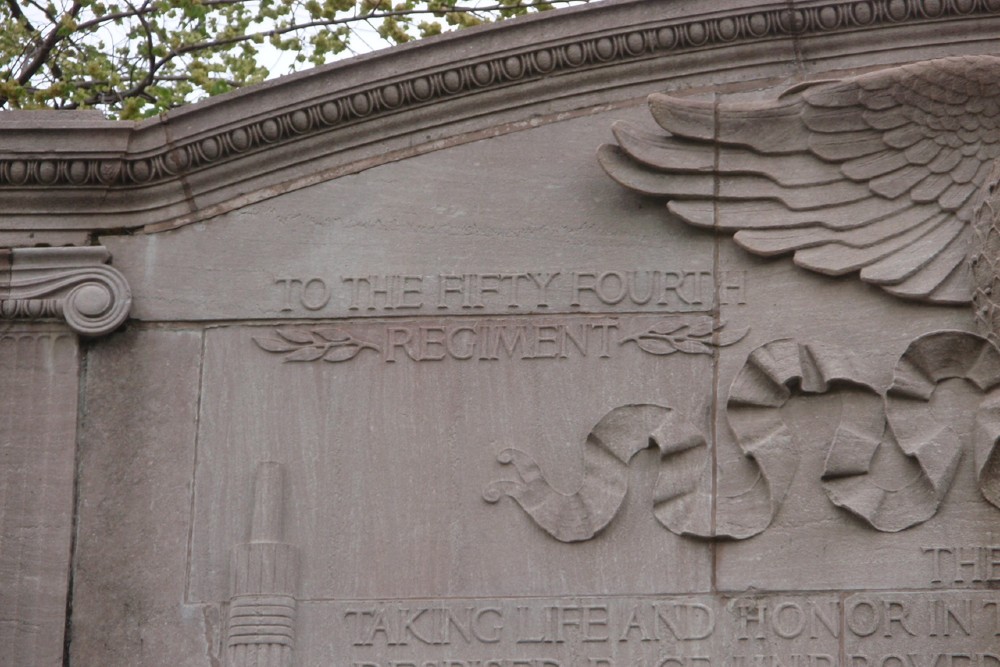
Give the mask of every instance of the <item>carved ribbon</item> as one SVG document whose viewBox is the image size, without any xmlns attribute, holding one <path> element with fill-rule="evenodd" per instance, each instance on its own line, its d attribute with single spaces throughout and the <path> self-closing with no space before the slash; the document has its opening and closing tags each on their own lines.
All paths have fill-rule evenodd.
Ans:
<svg viewBox="0 0 1000 667">
<path fill-rule="evenodd" d="M 720 499 L 716 520 L 719 528 L 714 535 L 742 539 L 764 531 L 778 509 L 797 466 L 799 452 L 791 434 L 777 412 L 759 408 L 780 407 L 795 393 L 823 394 L 845 383 L 864 390 L 843 395 L 842 419 L 828 447 L 822 485 L 832 503 L 855 514 L 877 530 L 891 533 L 906 529 L 934 517 L 952 482 L 964 448 L 957 434 L 947 423 L 930 433 L 906 419 L 907 407 L 926 410 L 940 381 L 956 378 L 967 380 L 985 393 L 1000 384 L 1000 354 L 988 340 L 973 333 L 943 330 L 915 338 L 897 362 L 891 386 L 882 391 L 869 365 L 852 352 L 826 346 L 806 346 L 783 340 L 773 341 L 754 351 L 732 385 L 728 405 L 729 420 L 742 450 L 760 467 L 760 480 L 746 494 Z M 1000 436 L 1000 412 L 983 409 L 992 403 L 990 398 L 977 411 L 976 458 L 980 488 L 991 503 L 1000 507 L 994 486 L 998 464 L 994 445 Z M 873 461 L 879 448 L 888 448 L 887 455 L 906 456 L 916 464 L 917 474 L 898 489 L 881 488 L 870 476 Z"/>
<path fill-rule="evenodd" d="M 701 487 L 696 512 L 674 512 L 670 522 L 660 521 L 675 533 L 692 536 L 745 539 L 761 532 L 769 525 L 785 496 L 798 467 L 800 453 L 797 441 L 777 410 L 796 394 L 819 394 L 827 392 L 833 384 L 844 382 L 870 388 L 874 386 L 871 366 L 828 347 L 800 345 L 791 340 L 781 339 L 766 344 L 753 351 L 731 386 L 727 407 L 729 423 L 744 454 L 758 470 L 757 478 L 745 491 L 732 495 L 717 494 L 714 527 L 711 520 L 710 494 L 708 490 L 713 463 L 706 448 L 702 456 Z M 679 504 L 685 499 L 678 497 L 673 502 Z M 664 473 L 677 477 L 677 472 Z"/>
<path fill-rule="evenodd" d="M 746 539 L 766 530 L 778 511 L 797 470 L 800 458 L 799 445 L 778 409 L 798 394 L 825 394 L 847 385 L 857 390 L 842 394 L 842 417 L 828 447 L 821 484 L 832 503 L 857 515 L 878 531 L 893 532 L 912 527 L 934 516 L 950 487 L 964 448 L 959 436 L 949 423 L 931 431 L 906 416 L 914 409 L 927 410 L 940 381 L 964 378 L 986 395 L 977 410 L 974 443 L 976 472 L 980 489 L 989 502 L 1000 508 L 1000 389 L 1000 351 L 982 336 L 962 331 L 938 331 L 914 339 L 897 362 L 890 387 L 880 387 L 873 364 L 851 352 L 824 345 L 803 345 L 787 339 L 774 340 L 754 350 L 732 384 L 727 405 L 728 420 L 743 454 L 757 470 L 756 480 L 744 491 L 733 495 L 713 494 L 713 461 L 703 432 L 672 409 L 654 405 L 629 405 L 612 410 L 592 429 L 584 448 L 584 481 L 576 493 L 566 494 L 553 489 L 531 457 L 515 448 L 501 451 L 500 462 L 513 464 L 522 480 L 493 482 L 483 495 L 491 503 L 510 495 L 549 535 L 566 542 L 589 539 L 611 522 L 627 491 L 627 464 L 638 451 L 655 444 L 662 454 L 653 503 L 654 514 L 660 523 L 676 534 L 707 538 Z M 875 454 L 882 448 L 886 456 L 907 456 L 918 472 L 903 486 L 891 490 L 878 485 L 870 475 Z"/>
<path fill-rule="evenodd" d="M 514 465 L 521 481 L 500 480 L 491 483 L 484 492 L 484 499 L 494 504 L 504 495 L 511 497 L 528 513 L 541 528 L 560 541 L 569 542 L 588 540 L 610 523 L 620 507 L 627 491 L 629 461 L 637 453 L 655 443 L 664 458 L 706 444 L 702 432 L 682 418 L 676 410 L 653 404 L 638 404 L 616 408 L 603 417 L 589 434 L 584 447 L 584 481 L 575 493 L 570 494 L 559 492 L 548 483 L 537 464 L 525 452 L 512 448 L 503 450 L 498 457 L 501 463 Z"/>
</svg>

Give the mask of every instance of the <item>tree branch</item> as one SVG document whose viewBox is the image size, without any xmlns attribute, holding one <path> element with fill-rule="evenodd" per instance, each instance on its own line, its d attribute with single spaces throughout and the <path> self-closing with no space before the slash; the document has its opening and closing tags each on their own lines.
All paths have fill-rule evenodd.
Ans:
<svg viewBox="0 0 1000 667">
<path fill-rule="evenodd" d="M 31 60 L 23 66 L 15 81 L 20 85 L 24 85 L 31 79 L 46 62 L 53 49 L 60 39 L 61 20 L 55 22 L 52 28 L 36 49 Z M 78 14 L 82 6 L 82 0 L 75 0 L 68 12 L 64 15 L 72 19 Z"/>
<path fill-rule="evenodd" d="M 513 5 L 496 4 L 477 8 L 453 6 L 431 9 L 390 10 L 376 13 L 364 14 L 343 18 L 324 19 L 288 25 L 284 27 L 226 38 L 208 40 L 184 46 L 172 51 L 157 62 L 156 70 L 176 57 L 181 55 L 230 45 L 258 38 L 266 38 L 317 27 L 329 27 L 366 21 L 420 15 L 439 15 L 450 12 L 473 13 L 479 11 L 498 11 L 502 9 L 534 8 L 541 5 L 566 4 L 573 0 L 537 0 L 533 2 L 524 2 Z"/>
<path fill-rule="evenodd" d="M 25 14 L 21 10 L 18 4 L 17 0 L 7 0 L 7 4 L 10 8 L 11 14 L 15 19 L 21 21 L 32 33 L 37 32 L 37 30 Z"/>
<path fill-rule="evenodd" d="M 416 17 L 433 16 L 441 24 L 473 23 L 472 18 L 487 20 L 559 6 L 579 4 L 588 0 L 493 0 L 491 4 L 481 6 L 461 0 L 438 4 L 432 1 L 411 9 L 395 9 L 388 3 L 379 3 L 384 8 L 359 11 L 361 3 L 355 2 L 351 9 L 326 15 L 309 13 L 306 22 L 296 23 L 296 13 L 306 14 L 302 7 L 269 19 L 256 16 L 250 10 L 236 9 L 235 14 L 240 26 L 228 34 L 216 29 L 206 33 L 202 14 L 192 15 L 182 14 L 169 18 L 159 16 L 171 10 L 183 11 L 175 0 L 133 0 L 124 0 L 110 13 L 95 17 L 89 0 L 76 0 L 59 16 L 36 0 L 1 0 L 9 9 L 10 15 L 33 34 L 21 55 L 10 64 L 9 82 L 15 84 L 17 98 L 64 108 L 75 108 L 82 105 L 117 105 L 132 97 L 146 99 L 161 107 L 182 103 L 186 86 L 175 92 L 169 83 L 204 83 L 204 78 L 184 75 L 184 64 L 194 58 L 205 58 L 216 79 L 234 88 L 245 84 L 239 78 L 247 74 L 230 71 L 226 52 L 237 44 L 282 38 L 290 34 L 314 34 L 317 29 L 337 29 L 336 43 L 350 49 L 350 39 L 364 40 L 355 28 L 345 37 L 344 26 L 377 25 L 379 21 L 397 21 L 398 28 L 408 32 L 416 26 Z M 82 57 L 109 58 L 110 73 L 99 72 L 96 77 L 62 83 L 61 55 L 67 45 L 75 45 Z M 242 7 L 248 0 L 197 0 L 198 5 L 209 12 L 210 26 L 222 21 L 229 7 Z M 104 53 L 97 50 L 98 31 L 107 27 L 115 35 L 132 32 L 141 45 L 121 43 Z M 165 41 L 169 34 L 182 33 L 200 40 L 171 48 Z M 55 84 L 68 85 L 71 92 L 57 99 L 44 99 Z M 37 31 L 28 18 L 45 14 L 51 24 Z M 163 82 L 168 93 L 166 100 L 147 92 L 149 88 Z M 0 96 L 0 108 L 10 102 L 6 96 Z M 258 27 L 257 32 L 243 32 L 250 24 Z M 125 30 L 110 25 L 125 22 Z M 455 14 L 471 17 L 467 22 Z M 113 90 L 112 81 L 121 88 Z M 83 20 L 76 22 L 82 12 Z"/>
<path fill-rule="evenodd" d="M 425 9 L 391 10 L 366 14 L 355 14 L 349 17 L 340 19 L 328 19 L 329 23 L 311 23 L 297 24 L 296 28 L 309 27 L 316 25 L 335 25 L 362 21 L 366 19 L 377 19 L 422 14 L 431 14 L 440 16 L 446 13 L 463 13 L 476 14 L 482 12 L 486 13 L 505 10 L 530 9 L 548 5 L 571 4 L 575 0 L 534 0 L 511 5 L 497 4 L 481 7 L 470 7 L 458 5 L 448 5 L 433 9 Z M 106 14 L 77 24 L 77 30 L 86 30 L 119 19 L 136 18 L 141 15 L 155 14 L 163 9 L 161 3 L 147 3 L 148 7 Z M 200 5 L 206 7 L 211 7 L 244 4 L 244 0 L 203 0 Z"/>
</svg>

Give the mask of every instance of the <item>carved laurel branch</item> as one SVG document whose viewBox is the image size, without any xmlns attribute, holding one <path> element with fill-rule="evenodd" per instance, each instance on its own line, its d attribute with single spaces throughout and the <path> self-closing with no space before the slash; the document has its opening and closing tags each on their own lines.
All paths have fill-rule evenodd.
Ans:
<svg viewBox="0 0 1000 667">
<path fill-rule="evenodd" d="M 37 248 L 15 249 L 8 252 L 11 266 L 7 279 L 0 279 L 0 319 L 26 319 L 63 318 L 70 328 L 79 335 L 91 337 L 106 334 L 121 325 L 127 317 L 131 306 L 131 293 L 128 283 L 119 271 L 104 264 L 111 256 L 104 247 L 80 248 Z"/>
<path fill-rule="evenodd" d="M 634 342 L 642 351 L 659 356 L 668 355 L 677 352 L 688 354 L 713 354 L 715 348 L 726 347 L 737 343 L 747 335 L 749 328 L 734 332 L 719 333 L 726 323 L 721 321 L 717 322 L 708 317 L 699 317 L 692 321 L 665 320 L 657 323 L 645 331 L 622 339 L 619 343 Z"/>
<path fill-rule="evenodd" d="M 524 52 L 471 61 L 467 64 L 362 88 L 245 124 L 142 157 L 132 158 L 76 156 L 60 159 L 0 159 L 0 187 L 43 186 L 134 186 L 158 182 L 265 148 L 403 110 L 549 75 L 598 68 L 615 61 L 630 61 L 727 44 L 810 34 L 819 34 L 873 27 L 996 13 L 1000 8 L 998 0 L 843 0 L 791 8 L 785 7 L 721 13 L 692 20 L 652 22 L 643 28 L 592 36 Z"/>
<path fill-rule="evenodd" d="M 320 360 L 331 362 L 340 362 L 352 359 L 365 349 L 380 351 L 380 346 L 357 338 L 340 328 L 329 326 L 321 326 L 307 329 L 286 327 L 275 329 L 276 337 L 253 337 L 254 342 L 263 350 L 284 355 L 283 362 L 306 362 Z"/>
</svg>

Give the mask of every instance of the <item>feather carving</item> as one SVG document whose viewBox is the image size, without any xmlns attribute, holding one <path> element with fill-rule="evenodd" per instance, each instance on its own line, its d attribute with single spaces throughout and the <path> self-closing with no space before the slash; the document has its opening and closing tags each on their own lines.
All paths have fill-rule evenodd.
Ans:
<svg viewBox="0 0 1000 667">
<path fill-rule="evenodd" d="M 967 258 L 973 253 L 975 196 L 988 184 L 990 169 L 1000 153 L 1000 57 L 974 56 L 925 61 L 837 80 L 795 86 L 771 101 L 748 103 L 710 103 L 656 94 L 649 97 L 650 112 L 665 134 L 650 133 L 621 122 L 612 127 L 618 144 L 601 146 L 598 153 L 600 162 L 613 179 L 638 192 L 667 198 L 670 212 L 692 225 L 735 232 L 734 240 L 751 253 L 770 255 L 792 253 L 795 264 L 829 276 L 857 272 L 861 279 L 900 297 L 947 304 L 968 303 L 972 297 L 972 274 Z"/>
</svg>

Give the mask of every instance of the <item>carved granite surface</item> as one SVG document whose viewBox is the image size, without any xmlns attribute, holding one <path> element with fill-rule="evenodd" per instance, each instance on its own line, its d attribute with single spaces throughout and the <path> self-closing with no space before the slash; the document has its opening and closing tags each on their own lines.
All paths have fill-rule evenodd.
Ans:
<svg viewBox="0 0 1000 667">
<path fill-rule="evenodd" d="M 134 125 L 16 115 L 0 119 L 0 231 L 19 246 L 3 252 L 0 353 L 6 384 L 0 446 L 0 665 L 470 667 L 998 667 L 1000 626 L 1000 351 L 996 346 L 999 4 L 986 0 L 885 0 L 695 3 L 623 0 L 465 33 L 274 82 Z"/>
</svg>

